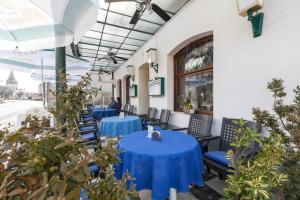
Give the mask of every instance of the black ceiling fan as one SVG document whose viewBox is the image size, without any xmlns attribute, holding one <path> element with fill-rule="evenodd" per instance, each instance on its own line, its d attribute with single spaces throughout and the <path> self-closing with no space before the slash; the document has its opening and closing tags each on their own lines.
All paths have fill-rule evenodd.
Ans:
<svg viewBox="0 0 300 200">
<path fill-rule="evenodd" d="M 140 17 L 143 13 L 144 8 L 151 12 L 153 11 L 154 12 L 166 22 L 170 20 L 171 18 L 165 11 L 156 4 L 152 3 L 151 2 L 150 4 L 151 0 L 143 0 L 139 1 L 133 0 L 105 0 L 106 3 L 122 2 L 127 1 L 133 1 L 137 3 L 137 8 L 130 22 L 130 24 L 136 24 L 138 21 Z"/>
<path fill-rule="evenodd" d="M 108 51 L 106 56 L 98 58 L 97 61 L 105 59 L 108 61 L 112 61 L 114 64 L 118 64 L 118 63 L 117 59 L 125 61 L 127 61 L 127 58 L 123 58 L 123 57 L 116 56 L 116 53 L 111 51 L 113 50 L 110 48 L 109 51 Z"/>
</svg>

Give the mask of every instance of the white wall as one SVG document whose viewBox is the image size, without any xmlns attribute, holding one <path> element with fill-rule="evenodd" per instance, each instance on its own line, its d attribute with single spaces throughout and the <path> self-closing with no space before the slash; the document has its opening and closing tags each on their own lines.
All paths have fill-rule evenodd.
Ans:
<svg viewBox="0 0 300 200">
<path fill-rule="evenodd" d="M 112 81 L 111 78 L 112 76 L 109 74 L 102 74 L 101 77 L 101 81 L 99 81 L 99 76 L 97 72 L 92 72 L 91 75 L 92 80 L 91 87 L 101 88 L 102 89 L 97 98 L 96 98 L 94 103 L 98 104 L 102 104 L 102 96 L 104 96 L 104 104 L 109 104 L 111 100 L 109 99 L 113 96 L 112 95 L 113 79 Z"/>
<path fill-rule="evenodd" d="M 148 87 L 149 75 L 149 65 L 146 63 L 140 67 L 138 71 L 138 82 L 137 80 L 138 86 L 138 97 L 135 98 L 138 98 L 138 107 L 137 112 L 141 114 L 147 114 L 150 103 L 149 100 L 149 91 Z"/>
<path fill-rule="evenodd" d="M 214 134 L 219 134 L 220 124 L 223 117 L 232 117 L 252 119 L 251 109 L 256 106 L 267 109 L 271 109 L 272 105 L 272 98 L 270 93 L 266 90 L 267 82 L 274 78 L 281 78 L 285 80 L 286 88 L 291 96 L 293 87 L 300 84 L 300 57 L 299 53 L 300 39 L 300 0 L 294 0 L 285 1 L 281 0 L 265 0 L 265 4 L 263 10 L 265 17 L 262 37 L 257 38 L 253 38 L 251 25 L 246 18 L 240 17 L 237 13 L 235 0 L 193 0 L 179 13 L 171 20 L 130 59 L 121 67 L 115 73 L 115 80 L 122 79 L 126 74 L 126 65 L 135 65 L 136 84 L 139 78 L 137 71 L 140 66 L 147 61 L 145 51 L 150 48 L 158 48 L 159 70 L 158 76 L 166 77 L 166 94 L 162 97 L 150 97 L 150 105 L 159 109 L 166 108 L 173 110 L 174 104 L 174 100 L 173 55 L 183 46 L 194 39 L 208 34 L 213 32 L 214 40 L 214 117 L 213 128 Z M 174 112 L 171 116 L 170 123 L 180 126 L 186 126 L 188 121 L 188 116 L 182 113 Z M 139 98 L 132 98 L 131 103 L 137 106 L 139 105 Z M 154 70 L 150 69 L 150 79 L 156 76 Z"/>
</svg>

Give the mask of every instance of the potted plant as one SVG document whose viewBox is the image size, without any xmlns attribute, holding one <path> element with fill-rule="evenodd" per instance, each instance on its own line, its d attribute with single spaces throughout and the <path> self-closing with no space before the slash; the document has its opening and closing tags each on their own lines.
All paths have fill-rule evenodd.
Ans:
<svg viewBox="0 0 300 200">
<path fill-rule="evenodd" d="M 293 101 L 285 101 L 285 97 L 287 96 L 283 83 L 283 80 L 279 79 L 274 79 L 268 84 L 268 88 L 271 92 L 274 98 L 273 105 L 273 111 L 271 112 L 257 108 L 252 109 L 256 120 L 262 123 L 268 130 L 271 134 L 276 133 L 280 134 L 284 140 L 283 141 L 283 146 L 286 150 L 284 157 L 284 162 L 280 170 L 287 175 L 287 180 L 283 186 L 283 191 L 284 199 L 293 200 L 300 199 L 300 131 L 300 86 L 297 86 L 294 90 L 295 95 Z M 286 105 L 285 102 L 290 102 Z"/>
<path fill-rule="evenodd" d="M 195 112 L 193 111 L 193 107 L 191 103 L 191 100 L 189 98 L 185 98 L 184 101 L 184 111 L 187 115 L 188 114 Z"/>
<path fill-rule="evenodd" d="M 261 139 L 259 134 L 248 128 L 243 128 L 247 121 L 241 120 L 233 122 L 240 126 L 236 130 L 236 138 L 230 145 L 234 148 L 228 152 L 227 156 L 230 161 L 231 170 L 232 174 L 228 175 L 226 181 L 226 186 L 224 190 L 225 194 L 225 199 L 235 200 L 258 199 L 273 199 L 274 195 L 274 191 L 278 190 L 286 180 L 286 175 L 279 169 L 284 161 L 284 157 L 286 152 L 285 148 L 282 148 L 283 140 L 280 134 L 273 133 L 269 138 Z M 256 155 L 248 153 L 254 141 L 260 143 L 261 148 Z"/>
<path fill-rule="evenodd" d="M 289 104 L 285 104 L 286 93 L 283 84 L 283 80 L 278 79 L 274 79 L 268 84 L 268 88 L 272 93 L 274 98 L 273 107 L 273 111 L 271 112 L 257 108 L 253 108 L 254 119 L 262 124 L 270 132 L 270 137 L 262 139 L 258 138 L 254 132 L 241 128 L 237 130 L 237 139 L 231 144 L 235 147 L 234 151 L 229 152 L 228 158 L 231 162 L 233 174 L 228 176 L 226 182 L 225 195 L 225 199 L 277 199 L 298 200 L 300 197 L 300 109 L 300 85 L 294 89 L 295 96 L 292 102 L 288 100 Z M 250 160 L 243 158 L 241 149 L 246 148 L 254 139 L 261 144 L 261 150 L 254 158 Z M 244 122 L 240 121 L 239 124 L 242 126 Z"/>
</svg>

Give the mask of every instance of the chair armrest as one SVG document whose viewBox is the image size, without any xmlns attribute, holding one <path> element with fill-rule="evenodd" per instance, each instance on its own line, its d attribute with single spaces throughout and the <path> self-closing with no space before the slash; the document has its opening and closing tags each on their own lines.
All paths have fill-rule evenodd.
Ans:
<svg viewBox="0 0 300 200">
<path fill-rule="evenodd" d="M 179 131 L 186 130 L 189 128 L 187 127 L 183 127 L 185 128 L 180 127 L 182 128 L 175 128 L 171 130 L 175 131 Z"/>
<path fill-rule="evenodd" d="M 261 149 L 260 147 L 255 147 L 257 148 L 253 148 L 245 150 L 242 154 L 244 156 L 248 158 L 252 157 L 253 156 L 258 153 Z"/>
<path fill-rule="evenodd" d="M 168 123 L 164 122 L 155 121 L 154 120 L 153 125 L 168 125 Z"/>
<path fill-rule="evenodd" d="M 142 118 L 142 120 L 147 121 L 153 121 L 157 119 L 153 118 L 145 117 L 146 118 Z"/>
<path fill-rule="evenodd" d="M 146 114 L 137 114 L 137 116 L 141 117 L 141 118 L 149 116 Z"/>
<path fill-rule="evenodd" d="M 216 140 L 220 138 L 220 136 L 209 136 L 205 137 L 201 137 L 197 138 L 199 142 L 200 140 L 200 142 L 209 141 Z"/>
<path fill-rule="evenodd" d="M 145 120 L 143 121 L 145 121 L 150 125 L 154 125 L 155 123 L 159 123 L 159 119 L 149 118 Z"/>
<path fill-rule="evenodd" d="M 205 135 L 196 137 L 194 138 L 200 141 L 203 139 L 210 137 L 212 137 L 212 135 L 210 133 L 209 135 Z"/>
<path fill-rule="evenodd" d="M 90 133 L 93 133 L 97 135 L 97 130 L 93 129 L 94 130 L 86 130 L 80 131 L 78 132 L 82 135 Z"/>
</svg>

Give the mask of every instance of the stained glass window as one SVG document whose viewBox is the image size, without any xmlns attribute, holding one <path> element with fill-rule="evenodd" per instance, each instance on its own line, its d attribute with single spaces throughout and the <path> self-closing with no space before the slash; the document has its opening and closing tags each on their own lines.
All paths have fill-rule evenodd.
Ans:
<svg viewBox="0 0 300 200">
<path fill-rule="evenodd" d="M 213 111 L 213 38 L 214 37 L 210 36 L 191 43 L 176 54 L 174 58 L 175 64 L 175 111 L 184 111 L 184 100 L 189 99 L 196 113 L 202 113 L 202 112 L 211 114 Z"/>
</svg>

